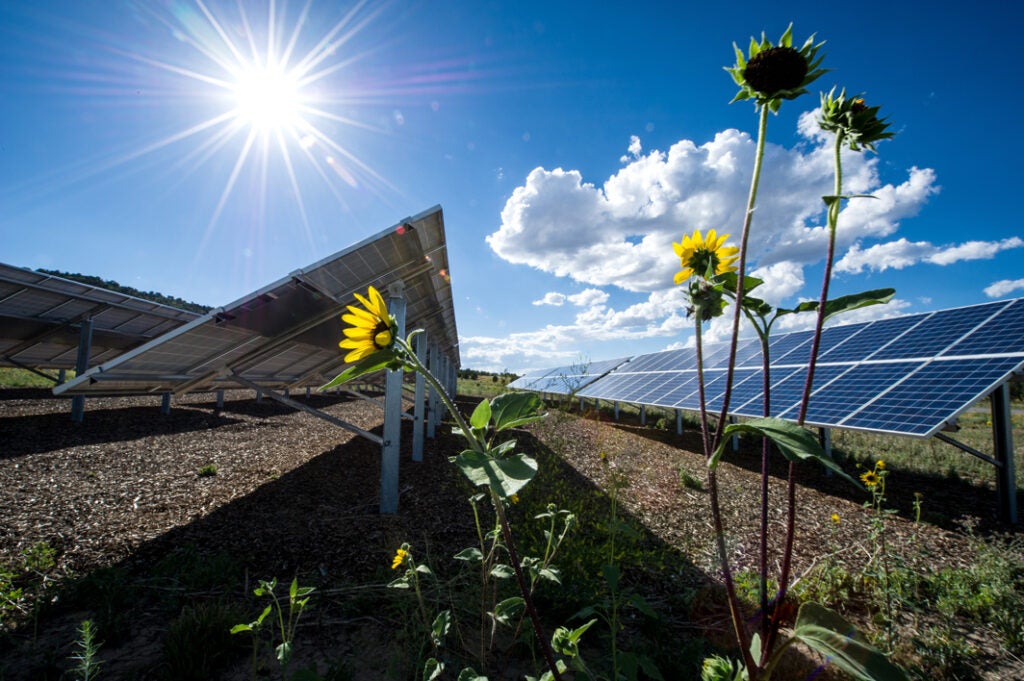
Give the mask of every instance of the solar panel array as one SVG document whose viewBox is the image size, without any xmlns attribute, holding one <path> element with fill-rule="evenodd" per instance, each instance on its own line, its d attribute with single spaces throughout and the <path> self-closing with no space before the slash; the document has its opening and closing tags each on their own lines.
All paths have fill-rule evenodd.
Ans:
<svg viewBox="0 0 1024 681">
<path fill-rule="evenodd" d="M 0 264 L 0 365 L 66 369 L 75 368 L 82 323 L 89 318 L 93 324 L 89 365 L 98 364 L 197 318 L 198 314 L 98 287 L 27 269 Z"/>
<path fill-rule="evenodd" d="M 595 362 L 581 362 L 571 365 L 527 373 L 509 384 L 510 388 L 520 389 L 554 394 L 565 395 L 576 393 L 583 387 L 591 383 L 628 360 L 628 358 L 622 358 Z"/>
<path fill-rule="evenodd" d="M 846 428 L 927 437 L 943 428 L 1006 380 L 1024 370 L 1024 298 L 827 328 L 823 333 L 806 423 L 814 426 Z M 615 359 L 610 373 L 582 383 L 575 393 L 583 397 L 697 411 L 701 407 L 695 348 L 641 355 L 626 363 Z M 772 415 L 796 420 L 808 369 L 812 332 L 804 331 L 777 336 L 770 343 L 769 395 Z M 735 416 L 756 417 L 764 415 L 765 376 L 759 339 L 739 340 L 728 413 Z M 704 376 L 706 405 L 713 413 L 722 410 L 730 355 L 727 342 L 705 347 Z M 543 392 L 557 392 L 558 378 L 568 373 L 564 367 L 519 379 L 511 386 Z"/>
<path fill-rule="evenodd" d="M 431 342 L 458 367 L 458 348 L 441 208 L 436 207 L 265 287 L 109 361 L 54 389 L 54 393 L 77 395 L 188 392 L 234 386 L 233 375 L 269 388 L 295 388 L 321 385 L 342 370 L 344 353 L 338 347 L 343 325 L 340 319 L 346 305 L 358 305 L 354 295 L 373 284 L 386 298 L 389 285 L 402 281 L 406 306 L 406 327 L 426 329 Z"/>
</svg>

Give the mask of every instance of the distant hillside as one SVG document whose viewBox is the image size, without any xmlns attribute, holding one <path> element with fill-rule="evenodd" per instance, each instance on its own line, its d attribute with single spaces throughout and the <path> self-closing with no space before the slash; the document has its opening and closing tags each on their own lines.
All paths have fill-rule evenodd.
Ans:
<svg viewBox="0 0 1024 681">
<path fill-rule="evenodd" d="M 53 270 L 48 270 L 40 268 L 35 271 L 79 282 L 85 284 L 110 290 L 157 303 L 201 314 L 205 313 L 212 309 L 211 307 L 188 301 L 175 297 L 171 297 L 155 292 L 143 292 L 128 286 L 124 286 L 113 280 L 104 280 L 95 276 L 64 272 Z"/>
</svg>

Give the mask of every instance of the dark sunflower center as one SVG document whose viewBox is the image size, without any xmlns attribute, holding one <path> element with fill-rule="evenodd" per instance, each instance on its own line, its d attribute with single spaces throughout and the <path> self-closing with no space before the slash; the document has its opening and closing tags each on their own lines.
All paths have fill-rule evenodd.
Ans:
<svg viewBox="0 0 1024 681">
<path fill-rule="evenodd" d="M 784 90 L 792 90 L 800 87 L 808 73 L 808 65 L 804 56 L 797 50 L 791 47 L 778 46 L 762 51 L 750 59 L 743 73 L 744 78 L 750 86 L 760 93 L 769 96 Z"/>
<path fill-rule="evenodd" d="M 693 270 L 700 276 L 705 276 L 709 269 L 714 274 L 717 270 L 719 263 L 719 259 L 716 251 L 713 251 L 706 248 L 699 248 L 694 251 L 690 265 Z"/>
<path fill-rule="evenodd" d="M 391 344 L 392 339 L 389 325 L 383 321 L 379 321 L 373 331 L 372 336 L 372 342 L 377 349 L 383 349 L 389 347 Z"/>
</svg>

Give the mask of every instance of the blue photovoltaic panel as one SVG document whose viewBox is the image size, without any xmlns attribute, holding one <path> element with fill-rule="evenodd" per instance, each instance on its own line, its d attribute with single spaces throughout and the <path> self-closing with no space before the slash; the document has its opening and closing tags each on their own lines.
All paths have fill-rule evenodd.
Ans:
<svg viewBox="0 0 1024 681">
<path fill-rule="evenodd" d="M 866 401 L 897 379 L 913 371 L 920 365 L 916 362 L 898 362 L 894 363 L 870 363 L 850 365 L 829 365 L 815 367 L 815 387 L 810 400 L 806 420 L 816 423 L 827 423 L 834 424 L 862 406 Z M 775 412 L 783 418 L 795 419 L 798 413 L 800 396 L 794 393 L 786 410 Z M 801 370 L 801 381 L 807 375 Z"/>
<path fill-rule="evenodd" d="M 973 359 L 937 360 L 924 364 L 844 420 L 842 426 L 901 433 L 924 434 L 928 429 L 928 424 L 941 423 L 958 415 L 965 406 L 969 407 L 986 395 L 1011 371 L 1022 363 L 1019 358 L 991 358 L 979 360 Z"/>
<path fill-rule="evenodd" d="M 806 419 L 808 425 L 833 426 L 920 436 L 932 435 L 1013 375 L 1024 370 L 1024 299 L 1020 299 L 827 328 L 822 335 Z M 691 410 L 699 409 L 700 396 L 694 348 L 643 355 L 621 364 L 577 393 L 584 397 Z M 805 331 L 778 336 L 771 342 L 771 414 L 789 419 L 796 419 L 806 380 L 812 333 Z M 746 339 L 738 341 L 729 408 L 730 415 L 754 417 L 763 415 L 763 380 L 759 340 Z M 729 343 L 708 344 L 704 351 L 705 395 L 709 411 L 721 411 L 728 374 Z"/>
<path fill-rule="evenodd" d="M 1000 306 L 1000 312 L 988 320 L 975 331 L 964 338 L 947 350 L 943 355 L 969 356 L 983 354 L 1024 353 L 1024 299 L 994 304 Z"/>
<path fill-rule="evenodd" d="M 859 333 L 853 336 L 830 352 L 826 361 L 835 362 L 854 362 L 863 361 L 877 352 L 882 347 L 921 321 L 923 315 L 912 315 L 912 316 L 889 318 L 870 323 Z M 820 357 L 824 362 L 826 357 Z M 801 360 L 806 362 L 807 358 Z"/>
<path fill-rule="evenodd" d="M 935 312 L 870 358 L 874 360 L 920 358 L 931 358 L 939 355 L 951 345 L 976 328 L 997 312 L 997 307 L 990 304 Z"/>
<path fill-rule="evenodd" d="M 813 333 L 809 331 L 804 331 L 783 335 L 771 340 L 769 346 L 771 363 L 793 363 L 806 362 L 810 352 L 811 341 Z"/>
<path fill-rule="evenodd" d="M 566 395 L 575 393 L 612 369 L 628 361 L 628 357 L 611 360 L 606 360 L 595 362 L 583 362 L 553 369 L 539 371 L 519 378 L 509 384 L 510 388 Z"/>
</svg>

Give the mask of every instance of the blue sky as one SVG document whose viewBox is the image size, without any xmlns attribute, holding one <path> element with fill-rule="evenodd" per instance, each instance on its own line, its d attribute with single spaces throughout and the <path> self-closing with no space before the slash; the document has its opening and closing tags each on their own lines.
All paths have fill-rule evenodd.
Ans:
<svg viewBox="0 0 1024 681">
<path fill-rule="evenodd" d="M 816 32 L 831 71 L 769 121 L 769 149 L 753 235 L 752 265 L 766 280 L 765 295 L 778 305 L 816 296 L 821 272 L 822 195 L 831 191 L 830 144 L 813 129 L 819 91 L 839 85 L 881 106 L 897 135 L 873 153 L 845 158 L 846 189 L 878 196 L 851 203 L 840 219 L 836 293 L 890 286 L 898 291 L 894 302 L 864 315 L 919 312 L 1024 295 L 1024 231 L 1012 206 L 1019 191 L 1021 65 L 1015 58 L 1022 10 L 1013 5 L 933 3 L 925 13 L 908 3 L 859 2 L 854 13 L 837 3 L 731 3 L 716 10 L 706 3 L 430 2 L 240 2 L 224 0 L 8 0 L 0 8 L 0 259 L 15 266 L 82 272 L 210 305 L 224 304 L 438 203 L 444 208 L 463 366 L 519 370 L 651 352 L 692 342 L 670 243 L 696 228 L 738 234 L 747 189 L 757 120 L 751 103 L 728 104 L 737 90 L 723 67 L 734 63 L 733 41 L 743 47 L 764 29 L 774 41 L 792 21 L 797 42 Z M 247 78 L 264 82 L 267 51 L 306 75 L 296 87 L 299 111 L 282 105 L 296 94 L 246 95 Z"/>
</svg>

